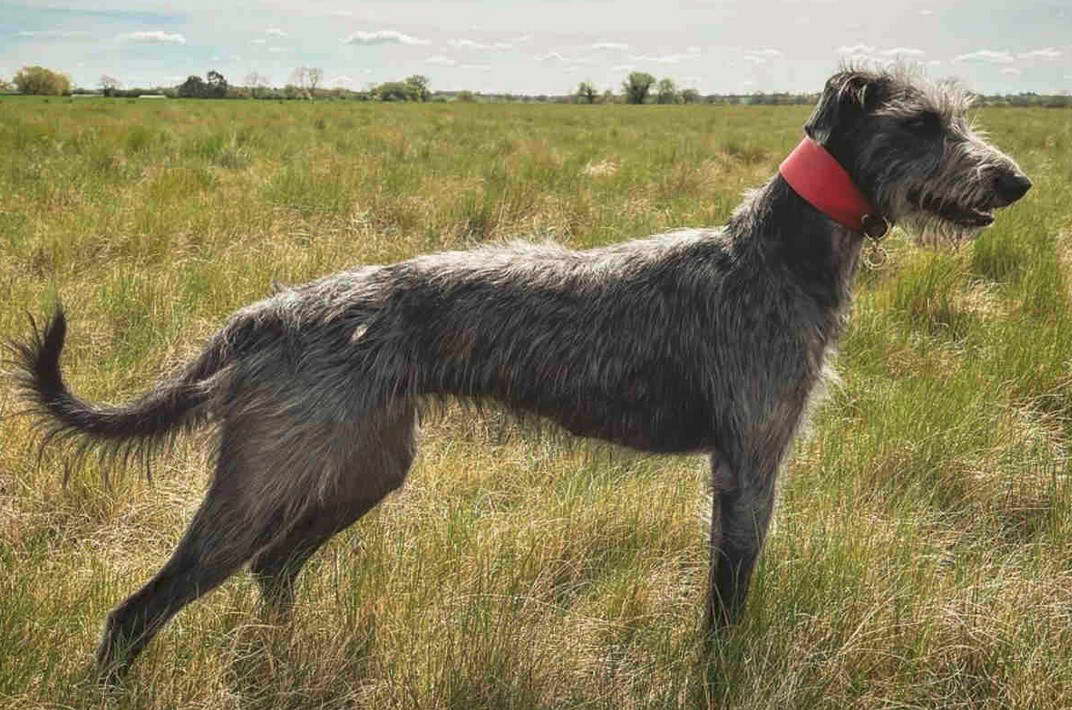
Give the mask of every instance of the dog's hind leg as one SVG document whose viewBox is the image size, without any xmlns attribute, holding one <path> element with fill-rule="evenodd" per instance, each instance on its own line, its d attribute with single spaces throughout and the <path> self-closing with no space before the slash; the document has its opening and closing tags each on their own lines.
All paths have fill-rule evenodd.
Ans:
<svg viewBox="0 0 1072 710">
<path fill-rule="evenodd" d="M 296 415 L 284 407 L 261 401 L 234 408 L 245 413 L 227 419 L 222 427 L 214 478 L 205 498 L 174 553 L 157 575 L 110 613 L 97 656 L 98 668 L 105 681 L 117 680 L 166 622 L 186 605 L 214 589 L 261 551 L 301 528 L 302 515 L 320 495 L 324 501 L 339 490 L 330 476 L 338 471 L 339 452 L 351 451 L 355 442 L 353 423 L 318 420 Z M 383 480 L 367 484 L 368 496 L 378 500 L 388 489 Z M 370 428 L 370 438 L 387 435 L 383 424 Z M 328 518 L 338 525 L 342 514 L 337 511 Z M 398 428 L 411 433 L 413 429 L 398 422 Z M 404 453 L 411 456 L 411 445 Z"/>
<path fill-rule="evenodd" d="M 103 637 L 97 652 L 97 665 L 103 681 L 113 682 L 123 675 L 137 656 L 171 617 L 189 603 L 217 587 L 249 559 L 268 533 L 265 528 L 255 532 L 250 528 L 248 499 L 243 494 L 243 482 L 250 477 L 240 456 L 232 455 L 225 431 L 213 482 L 171 558 L 149 582 L 115 608 L 108 616 Z"/>
<path fill-rule="evenodd" d="M 389 493 L 402 485 L 415 454 L 415 412 L 412 405 L 399 405 L 390 411 L 377 411 L 365 417 L 352 436 L 352 444 L 335 465 L 334 479 L 321 494 L 310 499 L 296 520 L 283 532 L 257 553 L 249 567 L 261 589 L 265 606 L 275 615 L 285 616 L 293 605 L 295 581 L 302 567 L 314 553 L 334 535 L 348 527 L 373 508 Z"/>
</svg>

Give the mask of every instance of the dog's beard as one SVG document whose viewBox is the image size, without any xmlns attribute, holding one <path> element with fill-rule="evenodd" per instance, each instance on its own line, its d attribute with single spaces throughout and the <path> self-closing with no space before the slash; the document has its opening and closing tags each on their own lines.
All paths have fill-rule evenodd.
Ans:
<svg viewBox="0 0 1072 710">
<path fill-rule="evenodd" d="M 896 224 L 911 235 L 915 244 L 934 247 L 944 246 L 957 247 L 978 237 L 981 232 L 993 222 L 993 207 L 985 204 L 974 194 L 941 197 L 923 192 L 919 187 L 904 187 L 883 196 L 885 214 Z"/>
<path fill-rule="evenodd" d="M 915 210 L 897 220 L 897 224 L 910 234 L 914 243 L 920 246 L 933 247 L 951 247 L 956 248 L 977 238 L 988 225 L 968 226 L 951 221 L 933 212 L 922 210 Z"/>
</svg>

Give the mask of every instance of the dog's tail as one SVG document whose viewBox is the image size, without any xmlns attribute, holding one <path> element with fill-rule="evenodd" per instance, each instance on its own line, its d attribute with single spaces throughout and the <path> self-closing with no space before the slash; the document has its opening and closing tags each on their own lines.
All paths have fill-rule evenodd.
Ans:
<svg viewBox="0 0 1072 710">
<path fill-rule="evenodd" d="M 98 448 L 105 452 L 124 456 L 145 453 L 177 432 L 195 425 L 207 417 L 206 405 L 211 395 L 210 379 L 223 369 L 230 358 L 228 339 L 221 334 L 214 338 L 200 356 L 174 376 L 125 406 L 98 406 L 83 401 L 69 391 L 60 372 L 60 359 L 66 335 L 66 320 L 62 308 L 58 307 L 42 330 L 32 320 L 33 334 L 28 342 L 9 342 L 8 346 L 13 355 L 16 384 L 30 404 L 27 413 L 37 415 L 45 424 L 42 447 L 56 440 L 77 440 L 81 449 Z"/>
</svg>

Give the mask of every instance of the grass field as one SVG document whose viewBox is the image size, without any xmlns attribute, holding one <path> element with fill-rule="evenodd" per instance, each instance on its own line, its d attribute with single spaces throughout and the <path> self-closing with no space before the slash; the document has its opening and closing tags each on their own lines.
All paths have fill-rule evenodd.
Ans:
<svg viewBox="0 0 1072 710">
<path fill-rule="evenodd" d="M 650 458 L 523 432 L 509 421 L 451 411 L 423 425 L 422 450 L 407 487 L 333 543 L 306 568 L 294 626 L 279 628 L 258 617 L 253 583 L 243 574 L 176 618 L 142 657 L 125 689 L 101 692 L 87 674 L 103 616 L 163 564 L 200 497 L 206 476 L 205 438 L 188 440 L 152 462 L 152 477 L 89 460 L 68 470 L 59 451 L 36 461 L 32 433 L 6 383 L 0 387 L 0 702 L 3 708 L 1055 708 L 1072 706 L 1072 177 L 1072 113 L 1041 109 L 989 109 L 979 119 L 1035 180 L 1035 189 L 975 243 L 955 251 L 922 249 L 898 233 L 889 239 L 887 264 L 859 274 L 854 314 L 837 363 L 842 377 L 784 471 L 781 501 L 744 620 L 707 658 L 699 650 L 706 563 L 703 526 L 705 461 L 694 458 Z M 41 314 L 59 297 L 72 319 L 65 367 L 74 390 L 93 400 L 118 401 L 146 389 L 165 369 L 188 358 L 233 309 L 266 295 L 271 281 L 297 282 L 350 266 L 526 235 L 588 248 L 675 227 L 721 224 L 745 188 L 764 181 L 799 137 L 805 108 L 353 104 L 3 99 L 0 113 L 0 336 L 26 334 L 25 310 Z"/>
</svg>

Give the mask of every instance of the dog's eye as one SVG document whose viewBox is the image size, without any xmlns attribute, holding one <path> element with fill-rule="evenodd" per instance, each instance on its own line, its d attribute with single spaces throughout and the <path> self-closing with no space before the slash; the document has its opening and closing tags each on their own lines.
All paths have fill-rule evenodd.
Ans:
<svg viewBox="0 0 1072 710">
<path fill-rule="evenodd" d="M 903 125 L 906 129 L 915 133 L 926 133 L 935 131 L 940 123 L 937 116 L 930 113 L 915 116 L 905 121 Z"/>
</svg>

